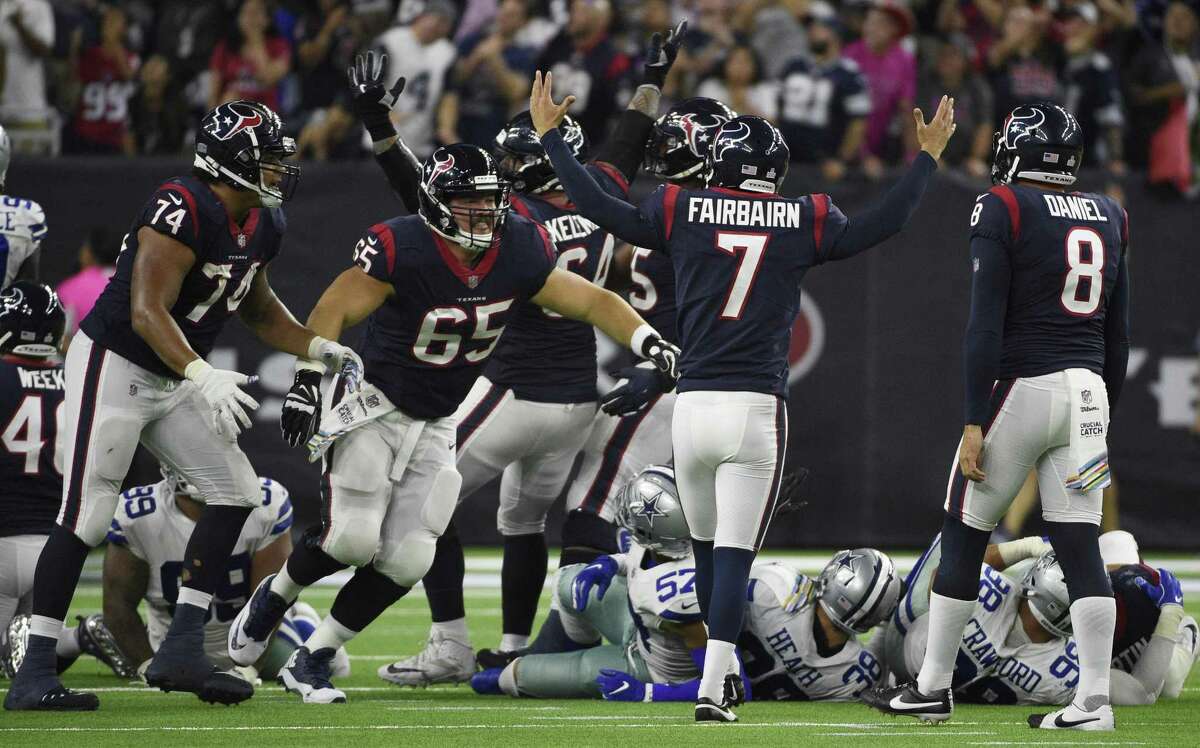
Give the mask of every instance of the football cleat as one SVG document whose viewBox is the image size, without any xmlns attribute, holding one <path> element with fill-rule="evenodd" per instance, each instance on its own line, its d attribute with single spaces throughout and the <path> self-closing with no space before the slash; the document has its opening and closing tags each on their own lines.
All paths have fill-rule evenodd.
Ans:
<svg viewBox="0 0 1200 748">
<path fill-rule="evenodd" d="M 505 651 L 497 649 L 485 649 L 477 650 L 475 657 L 478 667 L 482 670 L 497 668 L 503 668 L 520 656 L 525 651 Z"/>
<path fill-rule="evenodd" d="M 192 693 L 205 702 L 229 705 L 236 704 L 251 698 L 254 692 L 254 686 L 236 673 L 221 671 L 202 654 L 191 656 L 168 647 L 169 639 L 160 647 L 145 673 L 146 684 L 166 692 L 179 691 Z"/>
<path fill-rule="evenodd" d="M 739 720 L 732 710 L 732 706 L 726 698 L 719 704 L 706 697 L 700 697 L 695 704 L 695 722 L 710 722 L 731 723 Z"/>
<path fill-rule="evenodd" d="M 888 688 L 881 688 L 864 692 L 861 698 L 864 703 L 886 714 L 912 716 L 925 723 L 937 725 L 951 718 L 953 711 L 953 696 L 950 688 L 943 689 L 941 693 L 927 696 L 918 690 L 915 682 Z"/>
<path fill-rule="evenodd" d="M 418 654 L 379 668 L 377 672 L 380 678 L 391 683 L 402 686 L 423 687 L 434 684 L 449 683 L 454 684 L 468 682 L 476 670 L 475 657 L 470 645 L 446 637 L 435 631 L 430 637 L 425 648 Z"/>
<path fill-rule="evenodd" d="M 137 665 L 124 655 L 111 632 L 107 627 L 101 614 L 93 614 L 87 617 L 77 616 L 78 623 L 77 636 L 82 651 L 105 664 L 120 678 L 135 678 L 137 674 Z"/>
<path fill-rule="evenodd" d="M 31 616 L 27 614 L 20 614 L 13 617 L 5 631 L 0 632 L 0 673 L 9 678 L 13 678 L 19 670 L 26 654 Z"/>
<path fill-rule="evenodd" d="M 1030 715 L 1028 719 L 1029 726 L 1035 729 L 1101 731 L 1115 731 L 1115 718 L 1110 704 L 1105 704 L 1092 711 L 1084 711 L 1073 703 L 1049 714 L 1038 714 Z"/>
<path fill-rule="evenodd" d="M 731 674 L 727 674 L 725 679 L 724 690 L 724 696 L 725 700 L 729 705 L 734 707 L 742 705 L 746 700 L 746 694 L 744 681 L 739 675 Z"/>
<path fill-rule="evenodd" d="M 99 698 L 94 694 L 66 689 L 56 678 L 38 679 L 27 685 L 20 679 L 13 681 L 4 701 L 4 709 L 14 711 L 26 710 L 35 711 L 93 711 L 99 708 Z"/>
<path fill-rule="evenodd" d="M 300 694 L 304 703 L 328 704 L 333 703 L 346 703 L 346 697 L 344 692 L 333 687 L 330 681 L 332 665 L 337 653 L 331 648 L 327 647 L 312 652 L 306 647 L 301 647 L 293 652 L 287 663 L 279 672 L 277 680 L 287 691 Z"/>
<path fill-rule="evenodd" d="M 504 667 L 496 667 L 482 670 L 474 674 L 470 679 L 470 686 L 477 693 L 481 695 L 504 695 L 499 683 L 500 677 L 503 671 Z"/>
<path fill-rule="evenodd" d="M 241 609 L 230 627 L 227 640 L 229 656 L 237 665 L 248 666 L 257 662 L 267 648 L 272 634 L 292 604 L 270 590 L 270 584 L 276 575 L 272 574 L 263 579 L 245 606 Z"/>
</svg>

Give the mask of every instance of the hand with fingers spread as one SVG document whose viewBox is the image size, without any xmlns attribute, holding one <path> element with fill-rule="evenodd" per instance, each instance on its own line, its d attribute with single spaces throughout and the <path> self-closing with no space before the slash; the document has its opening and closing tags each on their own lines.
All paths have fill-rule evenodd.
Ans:
<svg viewBox="0 0 1200 748">
<path fill-rule="evenodd" d="M 535 129 L 539 137 L 553 129 L 557 128 L 570 108 L 576 100 L 575 96 L 567 95 L 561 104 L 554 104 L 551 91 L 552 83 L 552 75 L 549 71 L 544 74 L 540 71 L 536 71 L 530 98 L 530 114 Z"/>
<path fill-rule="evenodd" d="M 199 357 L 188 364 L 184 372 L 185 377 L 199 387 L 201 395 L 214 411 L 214 427 L 217 432 L 231 441 L 235 441 L 242 429 L 251 427 L 252 423 L 246 409 L 257 410 L 259 403 L 239 388 L 258 379 L 233 371 L 216 369 Z"/>
<path fill-rule="evenodd" d="M 937 160 L 941 155 L 950 138 L 954 134 L 956 127 L 954 120 L 954 99 L 943 94 L 940 100 L 938 107 L 931 121 L 926 123 L 921 109 L 916 107 L 913 111 L 916 128 L 916 136 L 921 149 Z"/>
<path fill-rule="evenodd" d="M 682 20 L 664 38 L 663 33 L 654 32 L 646 57 L 643 73 L 643 83 L 655 86 L 661 90 L 668 74 L 676 59 L 683 37 L 687 30 L 687 20 Z"/>
<path fill-rule="evenodd" d="M 390 111 L 397 99 L 404 89 L 406 81 L 404 77 L 399 77 L 390 89 L 385 88 L 383 75 L 387 60 L 387 54 L 369 51 L 357 55 L 353 65 L 348 68 L 348 77 L 352 93 L 352 108 L 364 125 L 374 141 L 380 141 L 397 135 L 390 119 Z"/>
</svg>

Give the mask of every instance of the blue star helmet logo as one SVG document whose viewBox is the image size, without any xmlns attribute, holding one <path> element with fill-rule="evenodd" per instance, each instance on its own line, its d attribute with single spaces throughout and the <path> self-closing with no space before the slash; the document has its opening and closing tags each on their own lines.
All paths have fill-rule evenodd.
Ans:
<svg viewBox="0 0 1200 748">
<path fill-rule="evenodd" d="M 855 575 L 853 561 L 860 558 L 863 558 L 864 554 L 856 554 L 851 551 L 847 551 L 837 560 L 838 570 L 838 574 L 844 569 L 850 572 L 852 579 Z"/>
<path fill-rule="evenodd" d="M 643 497 L 641 508 L 634 511 L 635 516 L 645 517 L 651 529 L 653 528 L 653 521 L 655 517 L 663 517 L 667 516 L 666 512 L 661 511 L 657 506 L 658 502 L 664 493 L 660 490 L 652 497 Z"/>
</svg>

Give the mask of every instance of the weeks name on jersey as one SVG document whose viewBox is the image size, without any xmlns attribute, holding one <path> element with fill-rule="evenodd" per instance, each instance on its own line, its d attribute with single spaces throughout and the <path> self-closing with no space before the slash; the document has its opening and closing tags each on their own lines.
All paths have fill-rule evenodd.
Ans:
<svg viewBox="0 0 1200 748">
<path fill-rule="evenodd" d="M 778 200 L 765 201 L 761 199 L 749 200 L 726 198 L 690 197 L 688 203 L 688 221 L 694 223 L 704 223 L 750 227 L 785 228 L 799 229 L 802 225 L 802 205 L 798 202 Z"/>
<path fill-rule="evenodd" d="M 1094 199 L 1076 195 L 1044 194 L 1043 198 L 1052 216 L 1077 220 L 1088 221 L 1108 222 L 1108 218 Z"/>
<path fill-rule="evenodd" d="M 17 367 L 17 372 L 23 389 L 40 389 L 61 391 L 65 389 L 65 374 L 61 368 L 43 369 L 28 369 L 21 367 Z"/>
</svg>

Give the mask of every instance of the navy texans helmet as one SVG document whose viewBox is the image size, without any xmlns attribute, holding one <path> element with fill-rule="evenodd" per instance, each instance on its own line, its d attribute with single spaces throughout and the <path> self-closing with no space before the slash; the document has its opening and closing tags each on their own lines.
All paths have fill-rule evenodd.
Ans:
<svg viewBox="0 0 1200 748">
<path fill-rule="evenodd" d="M 663 180 L 678 181 L 701 174 L 713 135 L 720 126 L 737 116 L 728 106 L 714 99 L 703 97 L 695 97 L 678 103 L 656 121 L 646 146 L 644 165 L 647 171 Z"/>
<path fill-rule="evenodd" d="M 514 116 L 496 136 L 493 155 L 498 164 L 501 175 L 511 182 L 513 190 L 519 193 L 539 195 L 559 187 L 559 181 L 532 122 L 530 114 L 527 110 Z M 565 116 L 558 128 L 575 158 L 582 163 L 588 151 L 588 143 L 585 133 L 576 121 L 569 116 Z"/>
<path fill-rule="evenodd" d="M 790 151 L 780 131 L 764 118 L 744 114 L 724 124 L 716 133 L 708 156 L 706 178 L 709 186 L 719 186 L 765 193 L 777 193 L 786 175 L 790 159 Z"/>
<path fill-rule="evenodd" d="M 219 105 L 204 116 L 196 139 L 194 168 L 235 188 L 249 190 L 258 194 L 263 207 L 274 208 L 291 198 L 299 181 L 300 170 L 297 165 L 283 163 L 283 159 L 294 156 L 297 151 L 294 139 L 282 135 L 282 123 L 278 115 L 262 103 L 246 100 L 236 100 Z"/>
<path fill-rule="evenodd" d="M 12 354 L 30 357 L 47 357 L 57 353 L 65 330 L 66 316 L 57 294 L 49 286 L 31 281 L 20 280 L 15 282 L 0 293 L 0 354 Z"/>
<path fill-rule="evenodd" d="M 1006 184 L 1016 179 L 1021 179 L 1058 185 L 1070 185 L 1074 183 L 1083 158 L 1083 135 L 1078 121 L 1068 110 L 1057 104 L 1044 102 L 1031 105 L 1018 106 L 1007 116 L 1001 129 L 993 135 L 993 154 L 991 177 L 993 184 Z"/>
<path fill-rule="evenodd" d="M 474 145 L 459 143 L 437 148 L 424 162 L 419 192 L 419 213 L 431 230 L 473 252 L 481 252 L 489 248 L 501 231 L 510 208 L 509 196 L 511 184 L 500 176 L 495 160 L 484 150 Z M 457 198 L 488 198 L 487 207 L 453 207 L 450 202 Z M 458 219 L 463 219 L 467 228 L 460 227 Z"/>
</svg>

